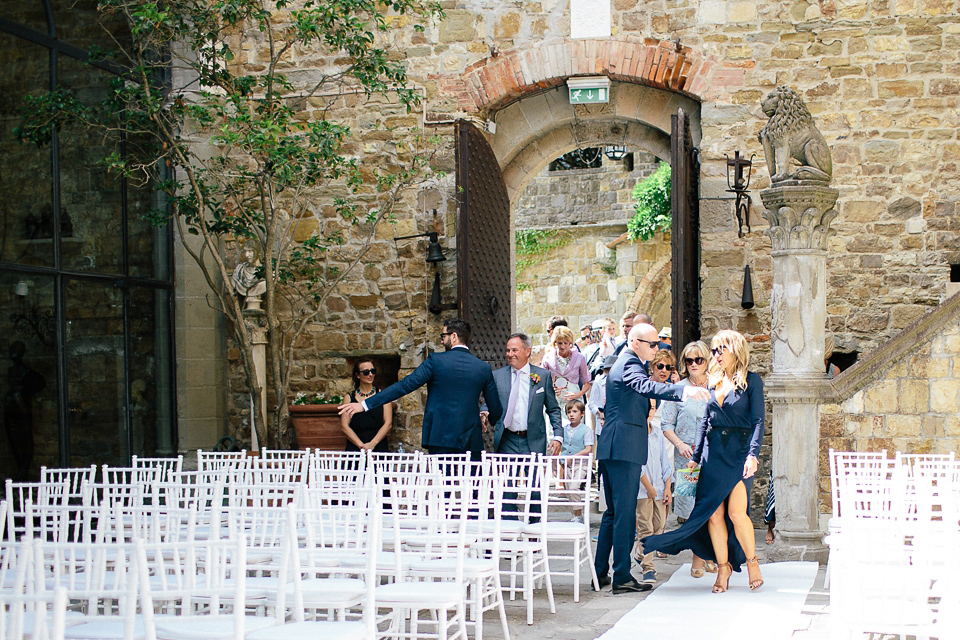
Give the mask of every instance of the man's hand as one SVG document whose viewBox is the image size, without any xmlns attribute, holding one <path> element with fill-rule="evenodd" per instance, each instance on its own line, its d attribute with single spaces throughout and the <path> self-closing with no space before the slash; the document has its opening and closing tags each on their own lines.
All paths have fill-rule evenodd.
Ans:
<svg viewBox="0 0 960 640">
<path fill-rule="evenodd" d="M 559 455 L 562 449 L 562 443 L 557 440 L 553 440 L 548 444 L 547 449 L 547 454 L 552 456 Z"/>
<path fill-rule="evenodd" d="M 710 397 L 710 393 L 708 389 L 700 387 L 688 386 L 683 387 L 683 392 L 681 400 L 684 401 L 691 399 L 705 401 L 709 401 Z"/>
<path fill-rule="evenodd" d="M 353 403 L 346 403 L 338 406 L 339 414 L 340 416 L 346 415 L 348 418 L 353 416 L 355 414 L 364 411 L 363 404 L 355 402 Z"/>
<path fill-rule="evenodd" d="M 691 447 L 687 444 L 681 441 L 674 446 L 677 452 L 681 456 L 688 459 L 692 458 L 693 452 Z"/>
<path fill-rule="evenodd" d="M 480 414 L 481 421 L 483 432 L 486 433 L 490 427 L 489 420 L 489 411 L 481 411 Z"/>
</svg>

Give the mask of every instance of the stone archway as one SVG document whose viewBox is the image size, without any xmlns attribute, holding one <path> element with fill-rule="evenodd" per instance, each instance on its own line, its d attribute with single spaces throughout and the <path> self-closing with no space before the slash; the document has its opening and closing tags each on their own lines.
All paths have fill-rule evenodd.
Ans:
<svg viewBox="0 0 960 640">
<path fill-rule="evenodd" d="M 670 326 L 670 304 L 671 268 L 672 262 L 670 257 L 664 257 L 651 267 L 641 280 L 627 308 L 630 311 L 649 314 L 657 326 Z"/>
</svg>

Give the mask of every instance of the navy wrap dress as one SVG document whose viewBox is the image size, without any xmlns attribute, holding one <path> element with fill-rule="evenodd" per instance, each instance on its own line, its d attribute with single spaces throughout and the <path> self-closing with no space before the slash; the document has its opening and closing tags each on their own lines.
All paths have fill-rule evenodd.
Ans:
<svg viewBox="0 0 960 640">
<path fill-rule="evenodd" d="M 697 446 L 693 456 L 694 461 L 700 463 L 705 442 L 709 442 L 708 448 L 709 454 L 702 464 L 696 491 L 695 505 L 687 521 L 679 528 L 669 532 L 644 538 L 642 542 L 645 554 L 655 551 L 672 554 L 688 549 L 701 558 L 717 561 L 707 526 L 708 519 L 727 498 L 738 482 L 744 483 L 749 501 L 753 478 L 743 479 L 743 468 L 748 455 L 758 456 L 764 433 L 764 400 L 762 379 L 756 373 L 748 372 L 746 389 L 733 389 L 724 399 L 723 405 L 718 404 L 714 389 L 701 423 Z M 747 558 L 735 534 L 731 520 L 726 513 L 728 557 L 734 571 L 740 571 Z"/>
</svg>

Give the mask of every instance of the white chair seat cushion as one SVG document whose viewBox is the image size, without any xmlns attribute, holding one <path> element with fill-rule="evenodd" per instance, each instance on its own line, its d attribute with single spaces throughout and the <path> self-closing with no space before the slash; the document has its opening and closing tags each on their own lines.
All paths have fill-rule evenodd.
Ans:
<svg viewBox="0 0 960 640">
<path fill-rule="evenodd" d="M 413 605 L 420 604 L 432 607 L 442 607 L 451 608 L 462 600 L 464 593 L 463 585 L 459 586 L 451 582 L 399 582 L 376 587 L 375 599 L 377 606 L 404 605 Z"/>
<path fill-rule="evenodd" d="M 202 615 L 180 617 L 175 619 L 167 618 L 156 621 L 157 640 L 233 640 L 234 632 L 233 615 L 210 616 Z M 276 621 L 273 617 L 246 616 L 244 624 L 245 635 L 276 625 Z"/>
<path fill-rule="evenodd" d="M 381 552 L 377 554 L 376 563 L 377 573 L 394 573 L 396 565 L 396 559 L 395 552 Z M 362 569 L 366 566 L 367 560 L 365 556 L 357 554 L 350 556 L 345 556 L 340 559 L 340 566 L 344 568 L 355 569 Z M 409 569 L 411 565 L 418 561 L 422 560 L 422 556 L 412 553 L 404 553 L 401 559 L 401 569 L 405 571 Z"/>
<path fill-rule="evenodd" d="M 317 578 L 315 579 L 306 579 L 301 582 L 301 590 L 305 606 L 316 607 L 327 607 L 348 606 L 363 599 L 366 592 L 366 585 L 362 580 L 347 578 Z M 294 583 L 288 583 L 285 589 L 289 603 L 295 594 L 295 587 Z"/>
<path fill-rule="evenodd" d="M 452 576 L 456 573 L 456 559 L 450 559 L 440 559 L 426 560 L 411 564 L 411 570 L 421 573 L 427 573 L 434 572 L 439 575 Z M 491 559 L 479 558 L 464 558 L 463 571 L 464 577 L 471 578 L 494 573 L 498 568 L 497 564 Z"/>
<path fill-rule="evenodd" d="M 118 616 L 109 617 L 88 617 L 86 622 L 66 628 L 63 636 L 68 639 L 83 640 L 110 640 L 114 639 L 129 640 L 140 640 L 146 637 L 142 618 L 137 616 L 134 626 L 134 637 L 130 638 L 125 636 L 125 618 Z"/>
<path fill-rule="evenodd" d="M 545 525 L 546 529 L 546 535 L 549 537 L 581 537 L 588 534 L 588 530 L 583 523 L 550 521 L 546 523 L 538 523 L 524 526 L 523 531 L 524 535 L 531 535 L 536 536 L 543 535 Z"/>
<path fill-rule="evenodd" d="M 503 519 L 499 522 L 500 526 L 501 537 L 506 537 L 519 535 L 523 530 L 526 525 L 522 522 L 518 520 L 509 520 Z M 493 533 L 495 530 L 495 524 L 491 522 L 487 522 L 482 526 L 485 533 Z"/>
<path fill-rule="evenodd" d="M 367 628 L 363 623 L 352 621 L 337 622 L 333 621 L 306 621 L 286 624 L 260 630 L 246 635 L 246 640 L 367 640 Z"/>
</svg>

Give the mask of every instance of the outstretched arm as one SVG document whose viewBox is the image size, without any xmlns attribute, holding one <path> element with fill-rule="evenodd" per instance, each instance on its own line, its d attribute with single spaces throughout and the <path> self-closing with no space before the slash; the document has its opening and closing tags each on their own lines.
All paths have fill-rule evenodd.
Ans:
<svg viewBox="0 0 960 640">
<path fill-rule="evenodd" d="M 353 403 L 343 404 L 338 407 L 340 415 L 351 416 L 356 413 L 375 408 L 396 400 L 422 386 L 428 382 L 432 376 L 433 358 L 429 357 L 409 375 L 403 379 L 391 385 L 382 391 L 360 403 Z"/>
</svg>

